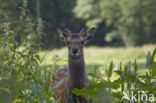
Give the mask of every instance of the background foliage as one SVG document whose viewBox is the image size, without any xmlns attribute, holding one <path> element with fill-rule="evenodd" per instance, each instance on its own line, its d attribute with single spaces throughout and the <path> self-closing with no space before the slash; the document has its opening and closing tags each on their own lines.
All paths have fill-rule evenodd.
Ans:
<svg viewBox="0 0 156 103">
<path fill-rule="evenodd" d="M 155 32 L 154 28 L 155 28 L 156 19 L 155 17 L 156 13 L 154 13 L 156 10 L 155 6 L 156 2 L 155 0 L 117 0 L 119 1 L 113 0 L 86 0 L 85 2 L 82 0 L 77 0 L 77 5 L 74 10 L 75 14 L 77 15 L 77 17 L 87 20 L 86 25 L 89 26 L 95 25 L 98 26 L 101 22 L 105 21 L 107 27 L 111 26 L 111 28 L 110 32 L 108 32 L 106 37 L 105 40 L 109 42 L 113 42 L 111 41 L 115 39 L 122 41 L 123 42 L 125 46 L 136 45 L 141 45 L 145 43 L 151 43 L 155 41 L 156 40 L 151 38 L 155 37 Z M 79 12 L 80 8 L 83 12 Z"/>
<path fill-rule="evenodd" d="M 154 0 L 118 0 L 119 1 L 111 0 L 84 0 L 86 1 L 80 0 L 62 0 L 28 0 L 28 7 L 33 18 L 37 18 L 37 12 L 39 12 L 40 16 L 43 20 L 45 24 L 46 28 L 44 28 L 45 34 L 41 40 L 44 45 L 43 48 L 50 49 L 57 47 L 63 46 L 63 43 L 59 39 L 56 32 L 56 28 L 59 27 L 63 29 L 68 28 L 74 32 L 78 32 L 83 27 L 88 27 L 97 26 L 97 34 L 93 40 L 90 44 L 93 45 L 98 45 L 102 46 L 107 45 L 116 45 L 120 46 L 121 45 L 128 46 L 137 45 L 141 45 L 149 43 L 156 43 L 155 35 L 156 31 L 155 29 L 156 25 L 156 7 L 155 9 L 156 1 Z M 9 19 L 15 21 L 19 16 L 20 14 L 20 7 L 22 4 L 23 0 L 15 0 L 11 1 L 5 0 L 6 1 L 0 0 L 0 21 L 2 22 L 7 14 Z M 37 2 L 41 3 L 38 9 Z"/>
</svg>

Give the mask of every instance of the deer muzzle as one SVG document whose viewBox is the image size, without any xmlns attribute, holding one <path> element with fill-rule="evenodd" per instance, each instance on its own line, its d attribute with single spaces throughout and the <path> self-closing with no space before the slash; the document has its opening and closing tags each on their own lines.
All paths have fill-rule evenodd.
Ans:
<svg viewBox="0 0 156 103">
<path fill-rule="evenodd" d="M 72 57 L 79 57 L 80 55 L 79 49 L 75 47 L 73 48 L 72 49 L 72 54 L 71 52 Z"/>
</svg>

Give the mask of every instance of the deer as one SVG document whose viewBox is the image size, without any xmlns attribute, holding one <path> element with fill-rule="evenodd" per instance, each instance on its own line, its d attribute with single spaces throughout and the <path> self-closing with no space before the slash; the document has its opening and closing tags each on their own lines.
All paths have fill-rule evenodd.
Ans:
<svg viewBox="0 0 156 103">
<path fill-rule="evenodd" d="M 62 103 L 92 103 L 92 100 L 87 100 L 84 98 L 80 96 L 77 96 L 71 92 L 75 88 L 80 89 L 88 87 L 90 84 L 91 86 L 91 82 L 88 78 L 87 80 L 86 74 L 84 57 L 83 46 L 94 37 L 95 31 L 96 31 L 94 27 L 90 28 L 92 29 L 87 30 L 86 28 L 82 28 L 79 33 L 72 33 L 69 29 L 65 29 L 63 32 L 61 29 L 57 28 L 57 31 L 60 37 L 66 44 L 68 48 L 68 67 L 66 67 L 61 69 L 53 76 L 51 85 L 54 86 L 62 79 L 64 78 L 64 75 L 66 75 L 66 77 L 64 81 L 60 86 L 54 98 L 56 100 L 60 98 L 62 99 Z"/>
</svg>

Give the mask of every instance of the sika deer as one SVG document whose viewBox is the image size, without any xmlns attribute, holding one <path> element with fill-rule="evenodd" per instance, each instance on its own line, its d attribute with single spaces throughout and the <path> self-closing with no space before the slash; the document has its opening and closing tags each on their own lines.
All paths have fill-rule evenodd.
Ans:
<svg viewBox="0 0 156 103">
<path fill-rule="evenodd" d="M 58 99 L 60 96 L 62 99 L 62 103 L 92 103 L 92 101 L 91 100 L 87 100 L 80 96 L 75 96 L 77 95 L 72 94 L 72 90 L 75 88 L 81 89 L 90 85 L 92 83 L 87 79 L 86 75 L 85 66 L 83 49 L 83 45 L 87 43 L 87 42 L 93 38 L 95 32 L 95 28 L 92 28 L 87 32 L 85 28 L 84 28 L 80 30 L 80 33 L 73 33 L 67 29 L 66 30 L 62 32 L 62 30 L 58 29 L 57 30 L 58 34 L 59 33 L 61 39 L 67 44 L 68 48 L 68 68 L 64 68 L 58 71 L 53 78 L 52 85 L 53 86 L 57 84 L 59 80 L 63 79 L 65 73 L 67 76 L 67 77 L 63 83 L 59 88 L 56 95 L 55 94 L 55 99 Z"/>
</svg>

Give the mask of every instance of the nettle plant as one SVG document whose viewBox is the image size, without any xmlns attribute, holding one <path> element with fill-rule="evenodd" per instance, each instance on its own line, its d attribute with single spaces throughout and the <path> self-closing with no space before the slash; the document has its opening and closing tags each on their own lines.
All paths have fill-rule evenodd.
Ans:
<svg viewBox="0 0 156 103">
<path fill-rule="evenodd" d="M 137 102 L 140 101 L 145 102 L 143 101 L 151 102 L 155 101 L 154 95 L 155 97 L 156 95 L 156 63 L 155 59 L 156 53 L 156 49 L 154 49 L 152 53 L 148 52 L 146 59 L 146 64 L 147 72 L 143 74 L 139 74 L 137 70 L 142 68 L 138 68 L 138 67 L 136 59 L 134 62 L 130 62 L 126 65 L 123 66 L 121 62 L 118 70 L 113 71 L 114 65 L 112 61 L 109 66 L 109 67 L 106 71 L 107 79 L 105 79 L 104 75 L 106 74 L 96 70 L 95 71 L 94 73 L 90 73 L 89 75 L 92 79 L 92 83 L 88 88 L 84 88 L 80 90 L 76 89 L 73 90 L 73 93 L 77 94 L 75 95 L 80 95 L 85 97 L 86 98 L 91 98 L 95 101 L 93 102 L 102 103 L 111 103 L 115 101 L 121 103 Z M 115 73 L 116 77 L 116 79 L 112 81 L 111 78 L 113 73 Z M 124 99 L 123 96 L 126 94 L 128 97 L 128 99 Z"/>
<path fill-rule="evenodd" d="M 22 11 L 19 20 L 15 21 L 11 21 L 6 17 L 4 22 L 0 24 L 0 102 L 3 103 L 20 103 L 20 102 L 24 103 L 36 101 L 40 101 L 43 99 L 37 99 L 36 100 L 37 96 L 43 97 L 42 96 L 38 88 L 35 83 L 38 82 L 37 78 L 39 74 L 37 73 L 37 69 L 41 60 L 39 56 L 39 51 L 41 47 L 40 39 L 43 33 L 42 34 L 42 29 L 43 25 L 42 24 L 42 20 L 40 19 L 35 23 L 33 19 L 28 16 L 29 12 L 27 9 L 27 2 L 28 1 L 24 0 L 23 7 L 21 7 Z"/>
</svg>

